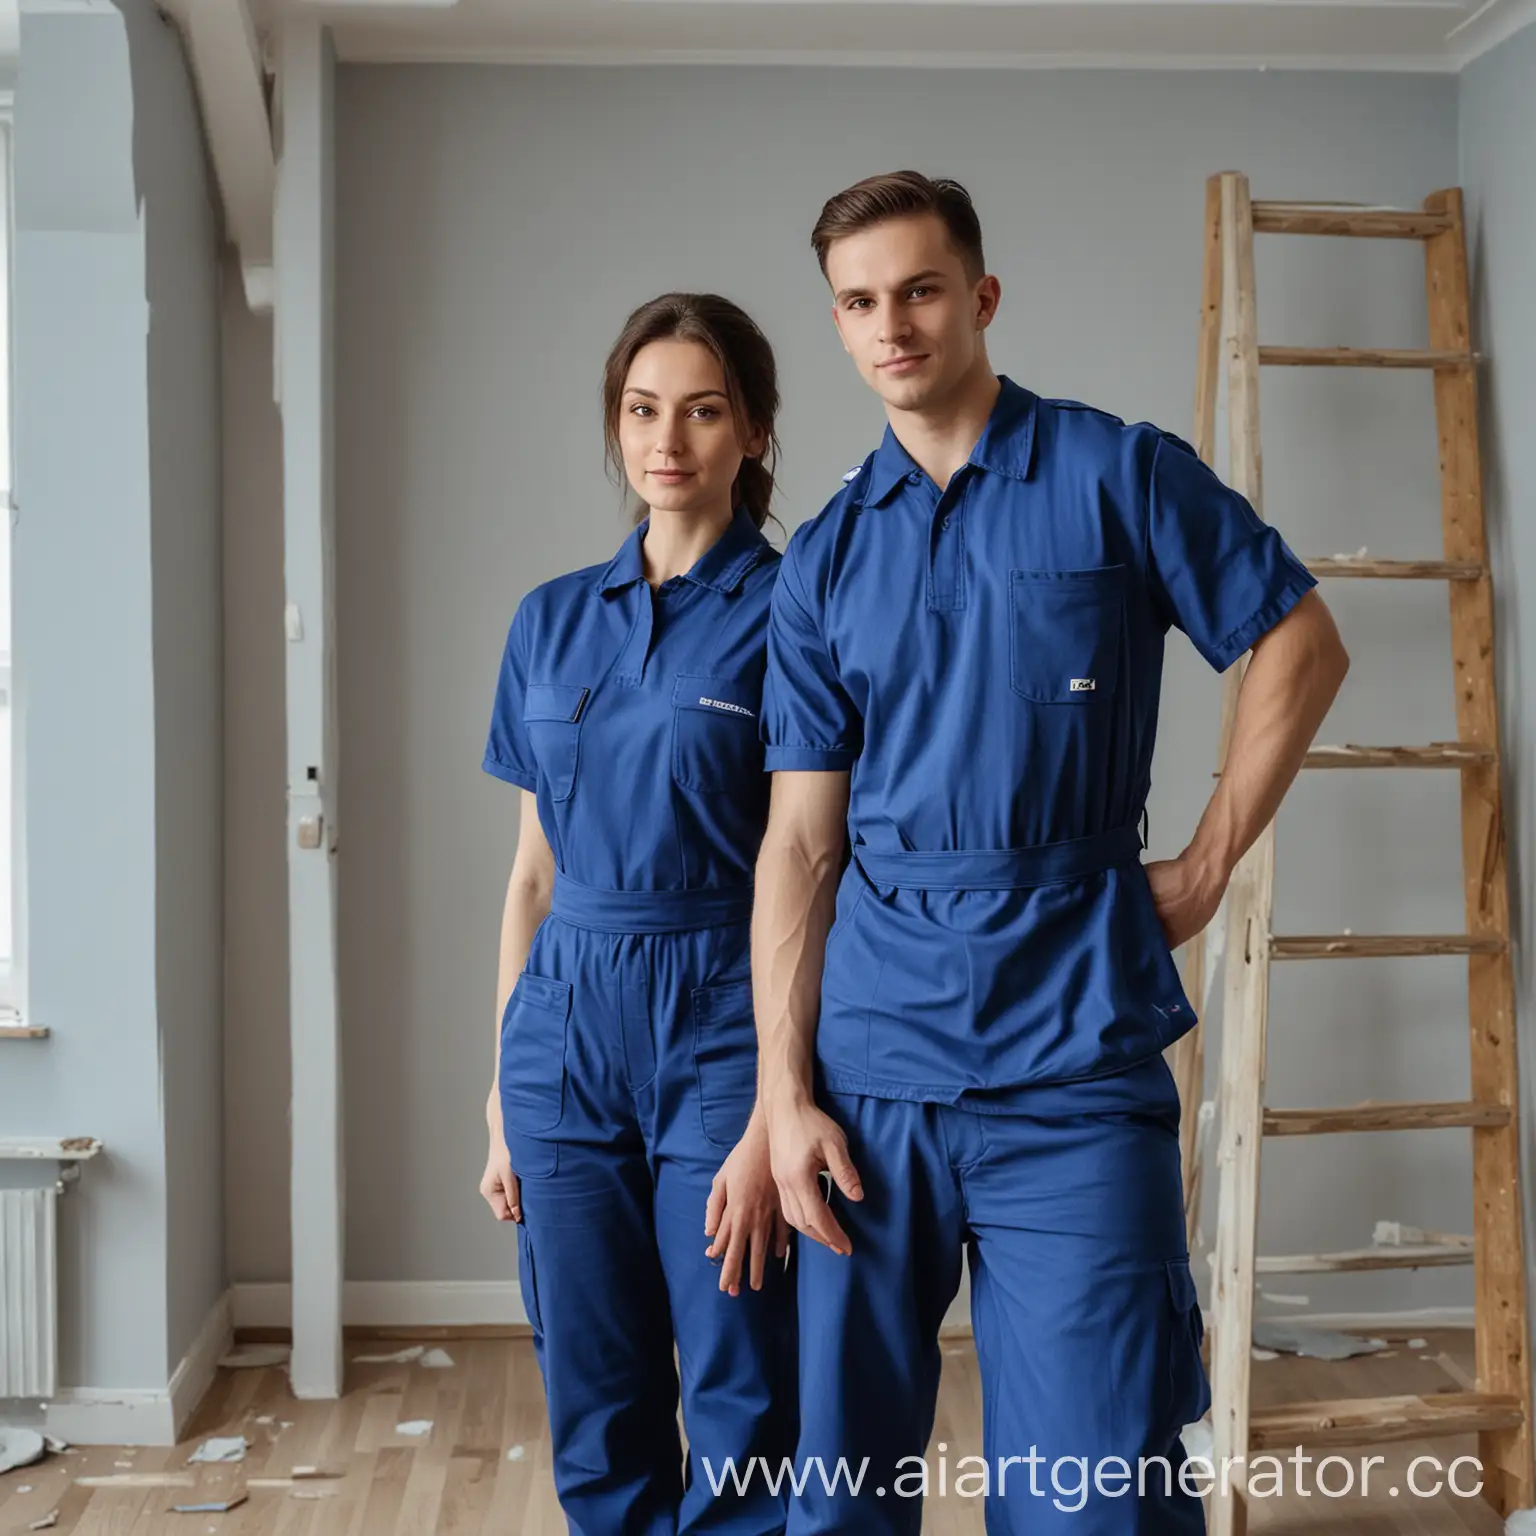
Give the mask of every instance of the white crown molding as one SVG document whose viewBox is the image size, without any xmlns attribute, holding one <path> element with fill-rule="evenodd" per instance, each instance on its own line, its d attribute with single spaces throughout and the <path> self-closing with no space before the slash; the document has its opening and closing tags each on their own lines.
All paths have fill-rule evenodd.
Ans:
<svg viewBox="0 0 1536 1536">
<path fill-rule="evenodd" d="M 938 52 L 894 51 L 855 54 L 844 50 L 798 50 L 548 49 L 505 44 L 435 43 L 429 39 L 349 29 L 343 17 L 335 34 L 338 60 L 345 63 L 392 64 L 476 64 L 606 68 L 713 66 L 1042 71 L 1047 70 L 1089 70 L 1262 72 L 1266 70 L 1442 74 L 1457 72 L 1456 57 L 1417 54 L 1301 55 L 1197 55 L 1114 53 Z"/>
<path fill-rule="evenodd" d="M 1449 33 L 1447 41 L 1454 53 L 1455 66 L 1458 71 L 1536 21 L 1536 0 L 1492 0 Z"/>
</svg>

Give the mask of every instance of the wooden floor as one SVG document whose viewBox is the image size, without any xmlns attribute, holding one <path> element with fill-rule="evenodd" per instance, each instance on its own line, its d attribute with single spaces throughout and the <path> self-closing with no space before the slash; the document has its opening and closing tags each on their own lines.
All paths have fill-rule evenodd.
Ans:
<svg viewBox="0 0 1536 1536">
<path fill-rule="evenodd" d="M 82 1536 L 365 1536 L 564 1536 L 565 1526 L 553 1494 L 541 1384 L 527 1337 L 435 1339 L 456 1361 L 452 1370 L 388 1364 L 349 1365 L 347 1393 L 339 1402 L 301 1403 L 290 1397 L 282 1369 L 222 1371 L 180 1446 L 173 1449 L 80 1448 L 0 1477 L 0 1533 L 26 1532 L 31 1522 L 58 1511 L 52 1531 Z M 1423 1453 L 1449 1460 L 1477 1449 L 1472 1439 L 1413 1443 L 1350 1455 L 1386 1454 L 1388 1465 L 1374 1469 L 1371 1499 L 1286 1496 L 1254 1501 L 1251 1529 L 1269 1536 L 1330 1532 L 1373 1536 L 1498 1536 L 1503 1524 L 1480 1499 L 1389 1497 L 1411 1457 Z M 1471 1336 L 1461 1331 L 1427 1331 L 1427 1347 L 1413 1350 L 1394 1338 L 1390 1354 L 1331 1364 L 1288 1357 L 1255 1365 L 1256 1399 L 1261 1402 L 1465 1389 Z M 979 1378 L 969 1340 L 944 1345 L 944 1375 L 935 1439 L 947 1443 L 950 1463 L 980 1451 Z M 927 1501 L 925 1536 L 982 1536 L 981 1501 L 952 1496 Z M 172 1514 L 170 1505 L 219 1498 L 257 1478 L 282 1479 L 305 1465 L 338 1475 L 297 1481 L 290 1487 L 252 1487 L 244 1505 L 223 1514 Z M 244 1434 L 253 1448 L 239 1465 L 187 1468 L 187 1455 L 205 1436 Z M 192 1475 L 192 1487 L 82 1488 L 76 1478 L 129 1474 Z M 348 1356 L 395 1351 L 401 1342 L 348 1339 Z M 430 1436 L 418 1441 L 395 1433 L 397 1423 L 434 1420 Z"/>
</svg>

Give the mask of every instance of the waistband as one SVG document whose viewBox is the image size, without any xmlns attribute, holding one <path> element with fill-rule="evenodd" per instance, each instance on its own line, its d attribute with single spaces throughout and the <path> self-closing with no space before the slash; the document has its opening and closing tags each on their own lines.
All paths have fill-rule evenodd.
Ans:
<svg viewBox="0 0 1536 1536">
<path fill-rule="evenodd" d="M 739 887 L 714 887 L 679 890 L 610 890 L 586 885 L 556 871 L 550 913 L 578 927 L 620 933 L 656 933 L 698 930 L 748 921 L 752 912 L 753 889 L 750 885 Z"/>
<path fill-rule="evenodd" d="M 1137 826 L 1131 825 L 1083 838 L 1024 848 L 996 850 L 916 851 L 875 852 L 859 845 L 852 851 L 864 873 L 876 885 L 933 890 L 1007 890 L 1081 878 L 1116 865 L 1139 860 L 1141 840 Z"/>
</svg>

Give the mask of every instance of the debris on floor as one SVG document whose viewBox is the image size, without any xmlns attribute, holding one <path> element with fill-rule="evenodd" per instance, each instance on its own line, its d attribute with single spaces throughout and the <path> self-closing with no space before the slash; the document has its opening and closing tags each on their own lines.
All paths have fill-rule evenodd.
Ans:
<svg viewBox="0 0 1536 1536">
<path fill-rule="evenodd" d="M 0 1474 L 41 1460 L 47 1447 L 43 1436 L 36 1431 L 22 1428 L 0 1428 Z"/>
<path fill-rule="evenodd" d="M 214 1437 L 204 1441 L 188 1458 L 188 1463 L 207 1463 L 239 1461 L 244 1459 L 249 1443 L 242 1434 L 231 1437 Z"/>
<path fill-rule="evenodd" d="M 190 1473 L 144 1472 L 133 1472 L 104 1475 L 89 1475 L 77 1477 L 74 1481 L 77 1487 L 108 1489 L 139 1489 L 161 1487 L 196 1487 L 196 1477 Z"/>
<path fill-rule="evenodd" d="M 506 1459 L 509 1461 L 520 1461 L 524 1459 L 526 1454 L 526 1448 L 521 1443 L 513 1446 L 508 1450 Z"/>
<path fill-rule="evenodd" d="M 46 1448 L 51 1454 L 61 1454 L 71 1452 L 72 1448 L 69 1442 L 62 1439 L 45 1433 L 43 1437 Z"/>
<path fill-rule="evenodd" d="M 400 1364 L 413 1362 L 421 1357 L 425 1352 L 425 1345 L 414 1345 L 389 1354 L 356 1355 L 352 1357 L 352 1364 L 368 1363 L 381 1363 Z"/>
<path fill-rule="evenodd" d="M 1363 1354 L 1375 1353 L 1386 1348 L 1385 1340 L 1341 1333 L 1283 1319 L 1261 1319 L 1255 1322 L 1252 1333 L 1253 1342 L 1260 1347 L 1323 1360 L 1340 1360 Z"/>
<path fill-rule="evenodd" d="M 272 1344 L 252 1344 L 241 1346 L 222 1356 L 217 1363 L 220 1367 L 235 1369 L 263 1368 L 286 1364 L 291 1356 L 291 1346 Z"/>
<path fill-rule="evenodd" d="M 171 1505 L 171 1511 L 177 1513 L 220 1513 L 227 1512 L 246 1502 L 248 1495 L 244 1490 L 233 1493 L 225 1498 L 206 1502 Z"/>
<path fill-rule="evenodd" d="M 1411 1338 L 1407 1340 L 1406 1347 L 1410 1349 L 1421 1350 L 1427 1348 L 1428 1339 L 1422 1338 Z"/>
<path fill-rule="evenodd" d="M 423 1353 L 419 1363 L 422 1367 L 433 1369 L 452 1369 L 455 1364 L 453 1357 L 446 1351 L 440 1348 L 434 1348 Z"/>
<path fill-rule="evenodd" d="M 1251 1351 L 1251 1358 L 1257 1362 L 1266 1362 L 1279 1358 L 1278 1352 L 1267 1348 L 1253 1347 Z"/>
<path fill-rule="evenodd" d="M 429 1419 L 398 1422 L 395 1427 L 395 1433 L 403 1436 L 420 1437 L 430 1434 L 434 1421 Z"/>
<path fill-rule="evenodd" d="M 1201 1419 L 1184 1426 L 1180 1437 L 1188 1458 L 1214 1463 L 1214 1446 L 1212 1421 L 1208 1415 Z"/>
<path fill-rule="evenodd" d="M 1310 1297 L 1306 1295 L 1274 1293 L 1258 1288 L 1258 1295 L 1261 1299 L 1281 1305 L 1287 1305 L 1304 1306 L 1310 1304 Z"/>
<path fill-rule="evenodd" d="M 49 1529 L 56 1525 L 59 1517 L 59 1511 L 55 1509 L 44 1516 L 29 1523 L 28 1529 L 33 1531 Z"/>
</svg>

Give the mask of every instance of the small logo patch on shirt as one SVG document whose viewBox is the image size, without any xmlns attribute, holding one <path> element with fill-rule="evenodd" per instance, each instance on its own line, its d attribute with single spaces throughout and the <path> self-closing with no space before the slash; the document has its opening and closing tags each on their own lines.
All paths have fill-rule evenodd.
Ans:
<svg viewBox="0 0 1536 1536">
<path fill-rule="evenodd" d="M 843 483 L 849 483 L 857 477 L 860 472 L 862 465 L 853 468 L 842 476 Z"/>
<path fill-rule="evenodd" d="M 700 705 L 732 712 L 750 718 L 756 718 L 751 710 L 733 703 L 706 696 L 700 696 L 699 701 Z"/>
<path fill-rule="evenodd" d="M 1096 680 L 1092 678 L 1071 678 L 1069 685 L 1069 691 L 1075 693 L 1096 691 Z"/>
</svg>

